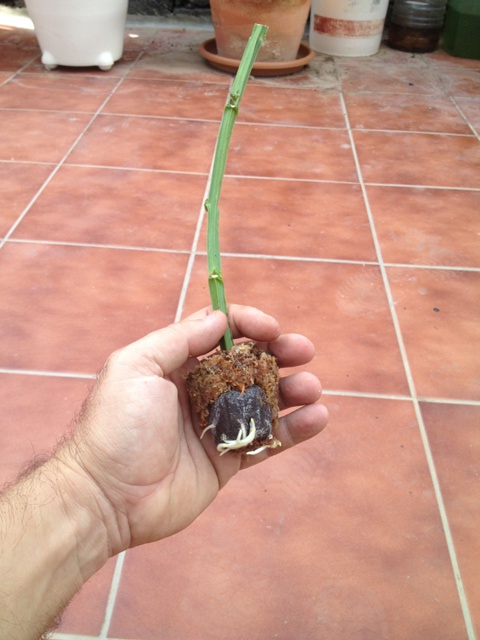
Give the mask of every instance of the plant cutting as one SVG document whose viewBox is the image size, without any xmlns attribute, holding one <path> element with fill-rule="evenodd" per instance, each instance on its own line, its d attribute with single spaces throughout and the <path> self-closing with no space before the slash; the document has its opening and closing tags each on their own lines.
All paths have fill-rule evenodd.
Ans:
<svg viewBox="0 0 480 640">
<path fill-rule="evenodd" d="M 186 381 L 192 407 L 200 417 L 201 439 L 210 432 L 220 455 L 230 452 L 252 455 L 281 444 L 272 434 L 278 425 L 278 390 L 279 378 L 278 365 L 274 356 L 248 342 L 234 343 L 231 330 L 227 328 L 218 351 L 202 360 L 193 371 L 188 374 Z M 205 205 L 208 224 L 207 242 L 208 276 L 209 290 L 213 308 L 221 310 L 228 316 L 221 262 L 219 239 L 219 201 L 231 136 L 242 96 L 258 52 L 267 32 L 267 26 L 255 24 L 227 100 L 220 127 L 215 151 L 210 185 Z"/>
</svg>

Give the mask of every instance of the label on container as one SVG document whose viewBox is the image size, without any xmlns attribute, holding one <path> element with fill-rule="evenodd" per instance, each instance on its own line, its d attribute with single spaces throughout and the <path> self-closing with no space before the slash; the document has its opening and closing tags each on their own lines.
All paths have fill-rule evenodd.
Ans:
<svg viewBox="0 0 480 640">
<path fill-rule="evenodd" d="M 366 37 L 373 36 L 383 31 L 384 19 L 370 20 L 346 20 L 330 18 L 314 14 L 314 31 L 320 34 L 324 34 L 336 37 Z"/>
</svg>

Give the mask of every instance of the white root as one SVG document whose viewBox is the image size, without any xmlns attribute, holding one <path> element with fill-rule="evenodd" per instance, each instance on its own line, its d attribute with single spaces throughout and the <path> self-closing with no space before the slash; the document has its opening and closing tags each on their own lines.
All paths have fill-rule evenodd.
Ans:
<svg viewBox="0 0 480 640">
<path fill-rule="evenodd" d="M 215 428 L 215 424 L 212 424 L 203 429 L 203 430 L 200 436 L 200 439 L 202 439 L 206 433 L 210 430 Z"/>
<path fill-rule="evenodd" d="M 282 445 L 281 441 L 275 438 L 271 435 L 270 435 L 268 439 L 269 439 L 269 443 L 263 445 L 257 449 L 256 449 L 252 451 L 247 451 L 246 454 L 249 455 L 255 455 L 267 449 L 280 447 Z"/>
<path fill-rule="evenodd" d="M 240 427 L 238 435 L 235 440 L 229 440 L 223 435 L 223 441 L 217 445 L 217 449 L 220 453 L 220 457 L 229 451 L 240 449 L 245 447 L 252 443 L 255 439 L 256 433 L 255 421 L 251 418 L 249 434 L 247 434 L 246 428 L 243 422 L 240 422 Z M 247 455 L 255 455 L 269 448 L 274 448 L 281 446 L 281 442 L 271 435 L 268 438 L 269 442 L 252 451 L 246 451 Z M 208 430 L 214 426 L 212 424 L 202 432 L 202 436 Z"/>
<path fill-rule="evenodd" d="M 254 441 L 256 434 L 255 420 L 251 419 L 249 433 L 247 434 L 246 428 L 243 422 L 240 422 L 240 428 L 236 440 L 228 440 L 224 434 L 223 441 L 217 445 L 217 449 L 220 453 L 220 456 L 229 451 L 239 449 L 249 445 Z"/>
</svg>

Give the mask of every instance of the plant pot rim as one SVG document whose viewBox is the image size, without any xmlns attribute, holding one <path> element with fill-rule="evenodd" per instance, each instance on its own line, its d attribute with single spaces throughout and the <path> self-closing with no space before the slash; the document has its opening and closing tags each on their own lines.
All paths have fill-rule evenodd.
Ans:
<svg viewBox="0 0 480 640">
<path fill-rule="evenodd" d="M 308 45 L 301 43 L 299 49 L 296 59 L 292 61 L 270 62 L 255 62 L 252 69 L 252 75 L 257 76 L 276 76 L 292 74 L 300 70 L 312 60 L 315 54 Z M 216 38 L 205 40 L 199 47 L 200 55 L 216 68 L 231 73 L 235 73 L 239 66 L 240 60 L 220 56 L 217 52 Z"/>
</svg>

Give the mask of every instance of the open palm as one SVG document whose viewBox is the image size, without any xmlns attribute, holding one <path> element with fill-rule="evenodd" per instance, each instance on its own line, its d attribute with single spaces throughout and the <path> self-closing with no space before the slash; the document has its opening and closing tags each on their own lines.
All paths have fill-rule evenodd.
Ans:
<svg viewBox="0 0 480 640">
<path fill-rule="evenodd" d="M 269 450 L 254 457 L 227 455 L 220 457 L 211 438 L 200 440 L 196 417 L 192 415 L 184 381 L 185 375 L 197 362 L 196 357 L 209 352 L 218 342 L 226 327 L 226 317 L 221 313 L 204 309 L 183 321 L 153 333 L 115 353 L 110 357 L 85 405 L 72 441 L 76 449 L 76 460 L 94 481 L 96 487 L 113 509 L 116 530 L 109 536 L 114 542 L 113 552 L 166 537 L 186 527 L 208 506 L 222 486 L 243 466 L 254 464 L 318 433 L 326 424 L 327 412 L 324 406 L 316 403 L 321 393 L 320 383 L 314 375 L 304 372 L 282 378 L 280 389 L 280 408 L 302 407 L 281 418 L 276 437 L 282 441 L 282 449 Z M 277 321 L 254 308 L 231 305 L 229 312 L 230 326 L 235 337 L 245 337 L 259 342 L 278 358 L 280 366 L 294 366 L 307 363 L 314 355 L 313 345 L 305 337 L 294 334 L 281 336 Z"/>
</svg>

